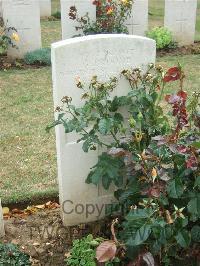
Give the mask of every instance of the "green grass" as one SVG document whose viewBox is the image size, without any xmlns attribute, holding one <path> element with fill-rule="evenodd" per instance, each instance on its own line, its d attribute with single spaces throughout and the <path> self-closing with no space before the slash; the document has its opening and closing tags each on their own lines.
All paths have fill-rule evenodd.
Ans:
<svg viewBox="0 0 200 266">
<path fill-rule="evenodd" d="M 1 94 L 1 137 L 0 144 L 1 148 L 0 159 L 1 163 L 0 192 L 1 197 L 4 202 L 10 201 L 11 202 L 29 199 L 36 194 L 55 193 L 56 189 L 56 170 L 55 147 L 54 134 L 53 130 L 50 135 L 45 132 L 45 127 L 53 117 L 53 110 L 51 78 L 51 73 L 50 68 L 22 70 L 12 70 L 0 73 Z"/>
<path fill-rule="evenodd" d="M 56 12 L 56 11 L 60 11 L 60 0 L 53 0 L 51 1 L 52 5 L 52 14 Z"/>
<path fill-rule="evenodd" d="M 41 21 L 42 41 L 42 46 L 45 47 L 50 47 L 51 43 L 61 40 L 61 21 L 59 20 L 53 21 L 43 20 Z"/>
<path fill-rule="evenodd" d="M 52 92 L 51 73 L 50 66 L 38 69 L 16 70 L 0 71 L 0 88 L 1 106 L 0 104 L 1 119 L 0 124 L 1 128 L 0 139 L 0 165 L 2 166 L 0 172 L 0 196 L 5 204 L 18 201 L 24 201 L 47 195 L 57 195 L 58 191 L 56 179 L 57 175 L 56 164 L 55 136 L 53 130 L 49 135 L 45 131 L 45 127 L 53 118 L 53 109 Z M 190 93 L 195 90 L 199 91 L 200 77 L 200 55 L 186 56 L 171 56 L 158 58 L 157 62 L 167 67 L 173 66 L 178 61 L 183 65 L 186 72 L 186 78 L 185 89 Z M 49 47 L 52 42 L 57 41 L 61 39 L 61 28 L 60 21 L 52 21 L 42 20 L 42 41 L 44 47 Z M 150 16 L 151 23 L 161 23 L 163 16 L 163 0 L 150 0 L 150 11 L 153 15 Z M 53 7 L 51 12 L 59 10 L 59 0 L 52 0 Z M 200 16 L 198 17 L 197 30 L 200 37 Z M 171 90 L 177 90 L 176 82 Z M 198 14 L 200 15 L 200 1 L 199 4 Z"/>
</svg>

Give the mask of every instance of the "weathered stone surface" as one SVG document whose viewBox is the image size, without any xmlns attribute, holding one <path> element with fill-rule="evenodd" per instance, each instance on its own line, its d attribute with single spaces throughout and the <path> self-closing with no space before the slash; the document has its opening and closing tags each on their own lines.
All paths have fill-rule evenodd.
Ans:
<svg viewBox="0 0 200 266">
<path fill-rule="evenodd" d="M 4 224 L 3 217 L 3 213 L 1 203 L 1 198 L 0 201 L 0 238 L 4 236 L 5 235 Z"/>
<path fill-rule="evenodd" d="M 2 4 L 3 10 L 3 18 L 9 28 L 9 26 L 16 27 L 20 40 L 14 44 L 18 45 L 18 49 L 9 47 L 8 52 L 8 56 L 12 58 L 22 58 L 27 52 L 35 50 L 41 48 L 41 40 L 40 17 L 40 11 L 39 4 L 38 0 L 3 0 Z"/>
<path fill-rule="evenodd" d="M 51 0 L 39 0 L 40 10 L 40 16 L 42 17 L 46 17 L 51 16 Z"/>
<path fill-rule="evenodd" d="M 76 31 L 75 27 L 78 26 L 79 26 L 76 21 L 70 19 L 69 16 L 69 11 L 71 6 L 75 6 L 79 17 L 83 16 L 87 13 L 88 13 L 92 21 L 95 21 L 96 17 L 96 6 L 92 4 L 92 1 L 90 0 L 61 0 L 61 13 L 62 33 L 62 39 L 72 38 L 74 36 L 80 35 L 81 31 Z"/>
<path fill-rule="evenodd" d="M 148 64 L 155 61 L 155 57 L 156 49 L 154 41 L 143 37 L 119 34 L 96 35 L 70 39 L 52 44 L 52 64 L 53 86 L 54 101 L 55 107 L 60 105 L 62 96 L 68 95 L 73 98 L 73 104 L 81 106 L 81 95 L 82 91 L 77 89 L 75 79 L 78 75 L 84 83 L 88 84 L 93 75 L 97 75 L 100 80 L 104 81 L 113 76 L 119 77 L 121 71 L 128 68 L 141 67 L 144 69 Z M 92 166 L 96 165 L 98 154 L 102 151 L 98 150 L 85 153 L 82 150 L 82 143 L 75 143 L 80 136 L 74 133 L 65 134 L 62 126 L 57 126 L 56 131 L 57 157 L 60 201 L 62 208 L 62 216 L 64 225 L 72 225 L 97 220 L 105 215 L 105 205 L 114 202 L 113 192 L 108 191 L 104 191 L 102 187 L 98 187 L 86 184 L 85 180 Z M 127 93 L 129 86 L 120 86 L 113 94 L 119 96 Z M 90 213 L 87 217 L 86 208 Z"/>
<path fill-rule="evenodd" d="M 132 34 L 141 36 L 145 36 L 145 33 L 148 29 L 148 0 L 134 0 L 134 2 L 132 8 L 132 13 L 131 17 L 127 20 L 126 24 L 128 28 L 129 32 L 129 34 Z"/>
<path fill-rule="evenodd" d="M 2 16 L 2 0 L 0 0 L 0 19 Z"/>
<path fill-rule="evenodd" d="M 180 45 L 186 45 L 194 43 L 195 32 L 196 16 L 197 4 L 197 0 L 165 0 L 165 15 L 164 24 L 173 34 L 174 38 L 179 44 Z"/>
</svg>

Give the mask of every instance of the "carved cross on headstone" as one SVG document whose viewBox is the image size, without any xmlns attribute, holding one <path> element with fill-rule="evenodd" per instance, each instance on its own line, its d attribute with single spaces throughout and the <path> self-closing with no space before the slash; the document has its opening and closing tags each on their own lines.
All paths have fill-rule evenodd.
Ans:
<svg viewBox="0 0 200 266">
<path fill-rule="evenodd" d="M 181 10 L 180 17 L 181 18 L 176 19 L 176 22 L 179 26 L 180 24 L 180 32 L 183 33 L 185 32 L 185 28 L 187 23 L 189 22 L 187 17 L 185 13 L 186 12 L 182 12 L 185 10 Z"/>
<path fill-rule="evenodd" d="M 197 4 L 197 0 L 191 0 L 187 1 L 183 0 L 165 0 L 165 20 L 164 24 L 166 28 L 168 28 L 172 33 L 175 40 L 176 41 L 181 45 L 186 45 L 194 43 L 195 30 L 196 16 Z"/>
<path fill-rule="evenodd" d="M 126 23 L 127 29 L 128 27 L 129 34 L 139 35 L 140 36 L 144 36 L 148 28 L 148 0 L 134 0 L 132 9 L 131 13 L 131 17 L 129 18 L 128 19 Z"/>
</svg>

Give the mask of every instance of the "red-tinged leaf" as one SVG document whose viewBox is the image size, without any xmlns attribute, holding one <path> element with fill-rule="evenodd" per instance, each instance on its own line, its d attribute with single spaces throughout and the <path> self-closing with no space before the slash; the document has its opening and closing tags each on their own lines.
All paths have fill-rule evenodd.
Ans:
<svg viewBox="0 0 200 266">
<path fill-rule="evenodd" d="M 151 197 L 159 198 L 160 196 L 160 189 L 158 188 L 151 188 L 149 191 L 148 195 Z"/>
<path fill-rule="evenodd" d="M 175 81 L 180 79 L 181 77 L 181 70 L 177 67 L 173 67 L 169 69 L 166 74 L 163 80 L 165 82 Z"/>
<path fill-rule="evenodd" d="M 179 73 L 180 71 L 181 70 L 177 67 L 173 67 L 169 69 L 168 68 L 167 74 L 170 75 L 174 75 L 174 73 Z"/>
<path fill-rule="evenodd" d="M 166 95 L 165 98 L 166 101 L 168 102 L 170 98 L 171 95 Z"/>
<path fill-rule="evenodd" d="M 180 91 L 176 94 L 184 100 L 188 99 L 187 98 L 187 93 L 184 91 L 182 90 Z"/>
<path fill-rule="evenodd" d="M 186 163 L 186 167 L 192 170 L 196 170 L 198 166 L 198 162 L 196 157 L 193 155 L 192 155 L 187 159 Z"/>
<path fill-rule="evenodd" d="M 167 83 L 171 81 L 171 79 L 172 81 L 171 76 L 165 76 L 163 80 L 163 81 Z"/>
<path fill-rule="evenodd" d="M 103 242 L 97 247 L 96 252 L 96 257 L 99 263 L 100 262 L 106 262 L 110 260 L 114 259 L 114 258 L 116 254 L 117 248 L 115 242 L 111 240 L 109 240 L 104 242 Z"/>
<path fill-rule="evenodd" d="M 183 154 L 187 153 L 188 149 L 186 146 L 182 145 L 178 145 L 177 148 L 177 150 L 178 152 Z"/>
</svg>

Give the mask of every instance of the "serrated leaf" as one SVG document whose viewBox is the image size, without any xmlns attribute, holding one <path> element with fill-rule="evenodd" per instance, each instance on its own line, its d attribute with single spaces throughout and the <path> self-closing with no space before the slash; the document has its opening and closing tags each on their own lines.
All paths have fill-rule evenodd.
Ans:
<svg viewBox="0 0 200 266">
<path fill-rule="evenodd" d="M 187 204 L 188 211 L 192 214 L 197 216 L 198 218 L 200 215 L 200 197 L 199 195 L 189 201 L 188 206 Z"/>
<path fill-rule="evenodd" d="M 191 234 L 192 240 L 196 242 L 200 242 L 200 226 L 199 225 L 195 225 L 191 230 Z"/>
<path fill-rule="evenodd" d="M 144 224 L 142 227 L 137 230 L 135 235 L 134 235 L 130 238 L 128 239 L 127 244 L 129 246 L 136 246 L 140 245 L 146 241 L 151 233 L 151 225 L 147 224 Z"/>
<path fill-rule="evenodd" d="M 112 120 L 108 118 L 104 118 L 100 120 L 98 125 L 99 131 L 102 135 L 105 135 L 109 133 L 112 125 L 111 121 Z"/>
<path fill-rule="evenodd" d="M 200 149 L 200 142 L 194 142 L 190 145 L 198 149 Z"/>
<path fill-rule="evenodd" d="M 181 230 L 183 231 L 179 231 L 178 235 L 174 238 L 178 241 L 177 242 L 181 247 L 186 248 L 190 245 L 191 238 L 189 232 L 185 230 Z"/>
<path fill-rule="evenodd" d="M 180 179 L 175 179 L 173 180 L 172 180 L 168 183 L 167 190 L 169 197 L 174 198 L 178 198 L 183 194 L 184 188 L 182 183 Z"/>
<path fill-rule="evenodd" d="M 131 221 L 137 220 L 140 219 L 146 219 L 150 217 L 153 213 L 153 210 L 151 209 L 147 209 L 147 208 L 145 209 L 138 209 L 130 211 L 128 215 L 126 216 L 126 220 Z"/>
<path fill-rule="evenodd" d="M 195 186 L 200 187 L 200 176 L 198 176 L 195 181 Z"/>
<path fill-rule="evenodd" d="M 109 187 L 112 181 L 112 180 L 107 177 L 108 176 L 103 176 L 102 179 L 102 183 L 103 187 L 107 190 Z"/>
</svg>

